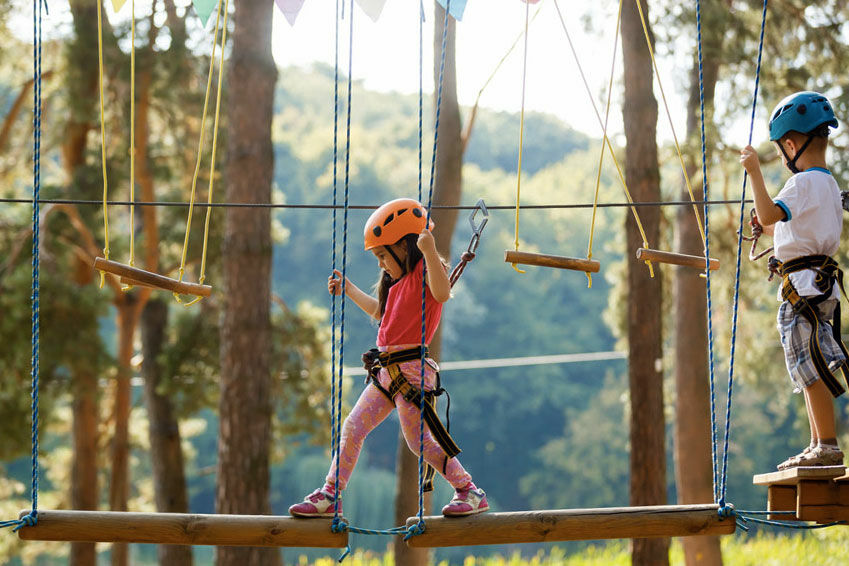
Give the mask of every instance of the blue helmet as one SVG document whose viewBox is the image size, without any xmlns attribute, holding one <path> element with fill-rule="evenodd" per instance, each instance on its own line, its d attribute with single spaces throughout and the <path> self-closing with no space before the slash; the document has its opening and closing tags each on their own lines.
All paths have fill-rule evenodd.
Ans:
<svg viewBox="0 0 849 566">
<path fill-rule="evenodd" d="M 824 124 L 836 128 L 838 123 L 831 105 L 826 97 L 816 92 L 808 91 L 793 93 L 781 101 L 772 112 L 769 124 L 770 141 L 776 141 L 792 130 L 802 133 L 809 133 Z"/>
</svg>

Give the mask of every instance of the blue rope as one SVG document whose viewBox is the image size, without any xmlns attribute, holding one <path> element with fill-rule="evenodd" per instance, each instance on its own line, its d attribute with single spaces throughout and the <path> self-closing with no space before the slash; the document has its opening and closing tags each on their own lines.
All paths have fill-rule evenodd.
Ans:
<svg viewBox="0 0 849 566">
<path fill-rule="evenodd" d="M 436 108 L 435 112 L 434 131 L 427 207 L 426 226 L 430 224 L 436 165 L 436 160 L 441 107 L 443 92 L 444 71 L 446 55 L 447 34 L 450 0 L 446 4 L 443 25 L 440 68 L 438 78 Z M 420 398 L 420 434 L 418 466 L 419 481 L 418 510 L 418 520 L 417 528 L 409 531 L 407 538 L 425 531 L 424 514 L 424 417 L 425 397 L 422 393 Z M 421 341 L 420 379 L 422 392 L 425 390 L 425 365 L 426 317 L 426 287 L 427 269 L 423 259 L 422 282 Z"/>
<path fill-rule="evenodd" d="M 347 255 L 348 218 L 349 204 L 350 168 L 351 126 L 352 78 L 353 30 L 353 0 L 350 0 L 349 19 L 349 50 L 346 119 L 346 144 L 344 186 L 343 227 L 342 232 L 342 281 L 341 288 L 339 361 L 337 377 L 338 381 L 336 389 L 336 455 L 337 459 L 336 464 L 334 513 L 334 521 L 338 521 L 339 513 L 339 505 L 342 491 L 339 486 L 339 481 L 341 433 L 342 387 L 343 373 L 345 313 Z"/>
<path fill-rule="evenodd" d="M 740 203 L 739 224 L 736 259 L 735 286 L 733 304 L 731 343 L 729 366 L 728 389 L 725 422 L 725 431 L 720 492 L 717 502 L 721 507 L 725 505 L 725 499 L 727 488 L 727 466 L 730 436 L 730 417 L 732 402 L 734 362 L 735 355 L 738 312 L 744 217 L 745 217 L 747 175 L 744 171 Z M 761 67 L 767 9 L 768 0 L 764 0 L 762 14 L 758 51 L 757 63 L 748 141 L 750 145 L 752 140 L 759 85 L 759 77 Z"/>
<path fill-rule="evenodd" d="M 336 0 L 336 7 L 334 15 L 335 21 L 335 50 L 334 73 L 334 119 L 333 142 L 333 198 L 331 257 L 332 263 L 331 276 L 335 273 L 337 262 L 337 212 L 338 166 L 338 134 L 339 100 L 338 86 L 339 80 L 339 18 L 340 0 Z M 336 377 L 337 373 L 336 364 L 336 326 L 337 306 L 336 295 L 331 293 L 331 459 L 336 458 L 338 471 L 339 445 L 336 435 L 337 425 L 337 418 L 342 417 L 336 413 Z M 338 504 L 334 511 L 334 519 L 338 518 Z"/>
<path fill-rule="evenodd" d="M 701 129 L 702 170 L 703 186 L 703 198 L 705 246 L 706 270 L 706 290 L 708 333 L 709 374 L 710 394 L 710 406 L 712 453 L 713 484 L 714 502 L 718 501 L 718 461 L 716 437 L 715 379 L 715 365 L 713 341 L 711 274 L 709 267 L 710 249 L 709 218 L 707 201 L 709 188 L 707 174 L 707 163 L 705 125 L 705 116 L 702 37 L 701 14 L 701 0 L 697 0 L 696 7 L 699 82 Z"/>
<path fill-rule="evenodd" d="M 40 0 L 33 0 L 33 129 L 33 177 L 32 252 L 31 323 L 31 418 L 32 422 L 31 435 L 32 448 L 31 455 L 32 464 L 31 501 L 31 512 L 20 519 L 0 522 L 0 528 L 13 527 L 13 533 L 25 526 L 34 526 L 37 522 L 38 484 L 39 474 L 38 452 L 39 408 L 39 352 L 40 348 L 39 333 L 39 294 L 40 284 L 39 280 L 40 198 L 40 176 L 41 108 L 42 44 L 42 11 L 46 5 Z"/>
</svg>

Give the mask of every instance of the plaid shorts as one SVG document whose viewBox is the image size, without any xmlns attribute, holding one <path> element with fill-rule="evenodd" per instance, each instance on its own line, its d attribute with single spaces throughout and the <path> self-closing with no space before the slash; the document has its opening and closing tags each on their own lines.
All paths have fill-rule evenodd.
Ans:
<svg viewBox="0 0 849 566">
<path fill-rule="evenodd" d="M 796 394 L 820 379 L 813 361 L 809 347 L 809 342 L 812 330 L 810 322 L 802 315 L 795 313 L 791 304 L 787 301 L 783 301 L 780 306 L 777 318 L 777 325 L 785 355 L 786 366 Z M 836 369 L 843 360 L 844 356 L 838 343 L 834 338 L 831 323 L 834 312 L 838 302 L 837 298 L 824 301 L 815 307 L 821 323 L 819 338 L 820 349 L 829 368 Z"/>
</svg>

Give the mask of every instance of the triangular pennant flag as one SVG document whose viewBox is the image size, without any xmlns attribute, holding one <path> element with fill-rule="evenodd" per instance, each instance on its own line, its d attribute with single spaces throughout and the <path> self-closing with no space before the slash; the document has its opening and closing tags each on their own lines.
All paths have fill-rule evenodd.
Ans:
<svg viewBox="0 0 849 566">
<path fill-rule="evenodd" d="M 450 5 L 449 12 L 452 17 L 457 21 L 461 21 L 466 4 L 468 0 L 451 0 Z M 436 0 L 444 9 L 447 4 L 447 0 Z"/>
<path fill-rule="evenodd" d="M 114 12 L 116 12 L 116 13 L 121 10 L 121 8 L 125 5 L 127 0 L 112 0 L 112 4 Z"/>
<path fill-rule="evenodd" d="M 357 0 L 357 2 L 363 10 L 373 21 L 377 21 L 384 7 L 386 0 Z"/>
<path fill-rule="evenodd" d="M 206 26 L 211 15 L 219 5 L 219 0 L 191 0 L 196 13 L 199 17 L 204 27 Z"/>
<path fill-rule="evenodd" d="M 276 4 L 287 20 L 290 25 L 294 25 L 296 18 L 304 3 L 304 0 L 275 0 Z"/>
</svg>

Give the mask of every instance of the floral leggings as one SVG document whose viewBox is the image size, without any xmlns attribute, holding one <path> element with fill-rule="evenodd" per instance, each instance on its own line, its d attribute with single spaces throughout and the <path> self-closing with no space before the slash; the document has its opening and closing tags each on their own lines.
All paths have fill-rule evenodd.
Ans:
<svg viewBox="0 0 849 566">
<path fill-rule="evenodd" d="M 340 443 L 341 465 L 338 472 L 339 490 L 344 490 L 355 467 L 365 439 L 369 433 L 397 408 L 402 431 L 409 448 L 414 454 L 418 455 L 420 443 L 420 407 L 404 399 L 400 394 L 396 395 L 394 405 L 374 384 L 368 383 L 350 414 L 345 420 L 342 429 Z M 456 457 L 448 459 L 444 474 L 442 473 L 445 453 L 426 426 L 424 430 L 424 460 L 442 475 L 455 488 L 460 488 L 472 481 L 471 475 L 465 470 Z M 416 360 L 400 364 L 400 368 L 412 385 L 419 387 L 421 379 L 420 361 Z M 425 373 L 426 390 L 433 390 L 436 378 L 435 363 L 428 358 Z M 326 482 L 331 485 L 335 485 L 337 472 L 337 459 L 335 458 L 326 477 Z M 381 369 L 378 376 L 378 381 L 383 388 L 388 390 L 391 379 L 386 369 Z M 407 348 L 407 346 L 389 348 L 393 350 Z"/>
</svg>

